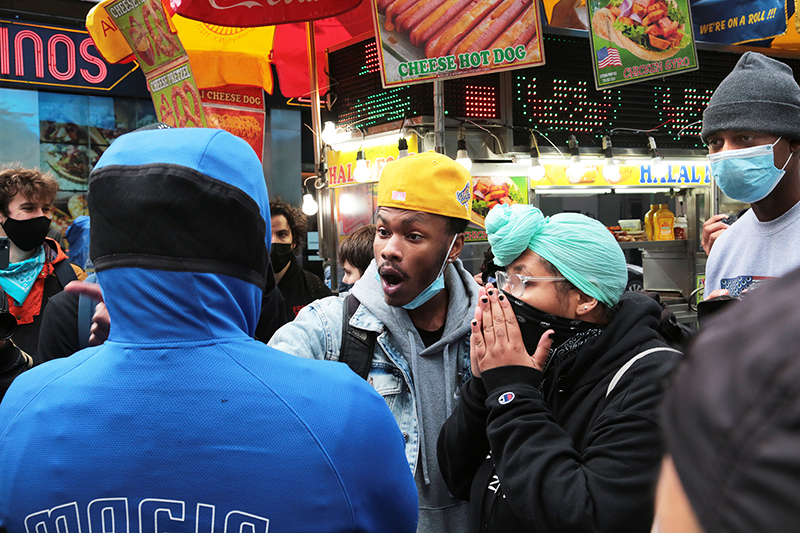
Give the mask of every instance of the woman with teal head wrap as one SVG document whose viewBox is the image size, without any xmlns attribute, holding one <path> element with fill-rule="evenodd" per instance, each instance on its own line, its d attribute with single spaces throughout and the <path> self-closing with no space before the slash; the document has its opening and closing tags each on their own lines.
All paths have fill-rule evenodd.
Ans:
<svg viewBox="0 0 800 533">
<path fill-rule="evenodd" d="M 535 207 L 523 205 L 496 206 L 485 219 L 495 264 L 507 269 L 496 271 L 497 285 L 482 286 L 471 327 L 470 350 L 472 377 L 461 389 L 461 400 L 441 430 L 438 445 L 439 466 L 452 495 L 469 501 L 481 532 L 514 533 L 563 532 L 649 532 L 653 521 L 654 489 L 661 460 L 660 430 L 657 423 L 662 383 L 672 368 L 676 353 L 658 337 L 661 308 L 652 297 L 625 290 L 627 271 L 623 252 L 610 232 L 601 223 L 583 215 L 567 213 L 546 217 Z"/>
<path fill-rule="evenodd" d="M 574 213 L 561 213 L 548 218 L 536 207 L 516 204 L 498 206 L 490 211 L 485 222 L 495 262 L 498 266 L 507 266 L 522 255 L 525 250 L 529 249 L 550 263 L 571 283 L 586 294 L 611 307 L 615 306 L 625 289 L 627 281 L 627 269 L 624 254 L 613 236 L 603 224 L 586 216 Z"/>
</svg>

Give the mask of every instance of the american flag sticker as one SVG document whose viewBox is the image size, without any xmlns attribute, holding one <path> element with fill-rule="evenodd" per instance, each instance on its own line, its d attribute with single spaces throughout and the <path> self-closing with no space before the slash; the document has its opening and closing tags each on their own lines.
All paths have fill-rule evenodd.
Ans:
<svg viewBox="0 0 800 533">
<path fill-rule="evenodd" d="M 618 50 L 612 47 L 604 47 L 597 51 L 598 67 L 600 69 L 612 66 L 622 66 L 622 64 Z"/>
<path fill-rule="evenodd" d="M 498 401 L 501 405 L 505 405 L 509 403 L 514 400 L 515 396 L 516 395 L 512 392 L 506 392 L 501 395 L 498 399 Z"/>
<path fill-rule="evenodd" d="M 405 201 L 406 199 L 406 192 L 396 191 L 392 191 L 392 200 L 399 201 Z"/>
</svg>

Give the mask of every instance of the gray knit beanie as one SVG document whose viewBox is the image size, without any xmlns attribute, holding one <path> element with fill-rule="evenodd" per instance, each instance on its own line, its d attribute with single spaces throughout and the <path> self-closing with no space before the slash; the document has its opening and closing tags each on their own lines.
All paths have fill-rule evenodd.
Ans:
<svg viewBox="0 0 800 533">
<path fill-rule="evenodd" d="M 707 107 L 703 114 L 702 138 L 705 143 L 709 135 L 724 130 L 759 132 L 782 136 L 792 140 L 800 140 L 800 87 L 795 80 L 792 70 L 788 65 L 758 53 L 748 51 L 742 55 L 734 69 L 720 84 L 713 94 Z"/>
</svg>

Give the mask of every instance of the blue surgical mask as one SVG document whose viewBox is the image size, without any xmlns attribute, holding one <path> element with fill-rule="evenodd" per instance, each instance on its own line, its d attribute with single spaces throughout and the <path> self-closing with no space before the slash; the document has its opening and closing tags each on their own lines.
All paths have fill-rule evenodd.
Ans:
<svg viewBox="0 0 800 533">
<path fill-rule="evenodd" d="M 767 197 L 774 189 L 784 175 L 786 166 L 791 158 L 791 154 L 781 169 L 775 168 L 773 150 L 780 138 L 775 143 L 736 150 L 728 150 L 708 155 L 711 167 L 711 173 L 720 189 L 730 198 L 746 203 L 755 203 Z"/>
<path fill-rule="evenodd" d="M 448 263 L 448 258 L 454 244 L 458 236 L 456 234 L 449 247 L 439 273 L 434 281 L 415 298 L 410 302 L 402 306 L 404 309 L 411 310 L 415 309 L 426 303 L 437 294 L 445 287 L 444 270 Z"/>
</svg>

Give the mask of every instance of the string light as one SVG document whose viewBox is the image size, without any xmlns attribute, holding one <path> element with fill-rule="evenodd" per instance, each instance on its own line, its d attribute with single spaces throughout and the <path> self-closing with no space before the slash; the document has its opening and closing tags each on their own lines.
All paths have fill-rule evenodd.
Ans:
<svg viewBox="0 0 800 533">
<path fill-rule="evenodd" d="M 568 143 L 571 156 L 571 161 L 566 171 L 566 175 L 570 183 L 579 183 L 588 170 L 585 164 L 581 160 L 579 152 L 577 140 L 574 134 L 570 134 Z"/>
<path fill-rule="evenodd" d="M 363 183 L 369 180 L 370 176 L 370 171 L 365 158 L 363 150 L 359 150 L 357 154 L 357 159 L 355 168 L 353 173 L 353 177 L 355 181 L 359 183 Z"/>
<path fill-rule="evenodd" d="M 472 161 L 469 156 L 467 150 L 465 136 L 465 130 L 463 125 L 459 127 L 458 138 L 458 147 L 455 162 L 461 164 L 468 172 L 471 171 L 472 165 Z"/>
<path fill-rule="evenodd" d="M 665 179 L 669 172 L 668 164 L 664 163 L 658 152 L 655 139 L 651 136 L 648 136 L 648 143 L 652 157 L 651 162 L 651 173 L 654 178 L 659 179 Z"/>
<path fill-rule="evenodd" d="M 609 135 L 605 135 L 602 140 L 604 157 L 603 176 L 610 183 L 618 183 L 621 179 L 621 173 L 618 165 L 614 160 L 611 139 Z"/>
<path fill-rule="evenodd" d="M 529 178 L 531 188 L 534 188 L 537 183 L 543 179 L 546 173 L 544 168 L 539 161 L 539 152 L 537 143 L 533 132 L 531 132 L 531 150 L 530 148 L 531 163 L 527 173 Z"/>
<path fill-rule="evenodd" d="M 311 178 L 316 180 L 316 176 L 312 176 L 307 178 L 304 184 L 305 193 L 303 197 L 303 202 L 301 208 L 304 213 L 309 216 L 317 215 L 318 210 L 319 206 L 314 197 L 310 192 L 306 184 Z M 321 164 L 319 168 L 324 168 Z"/>
</svg>

